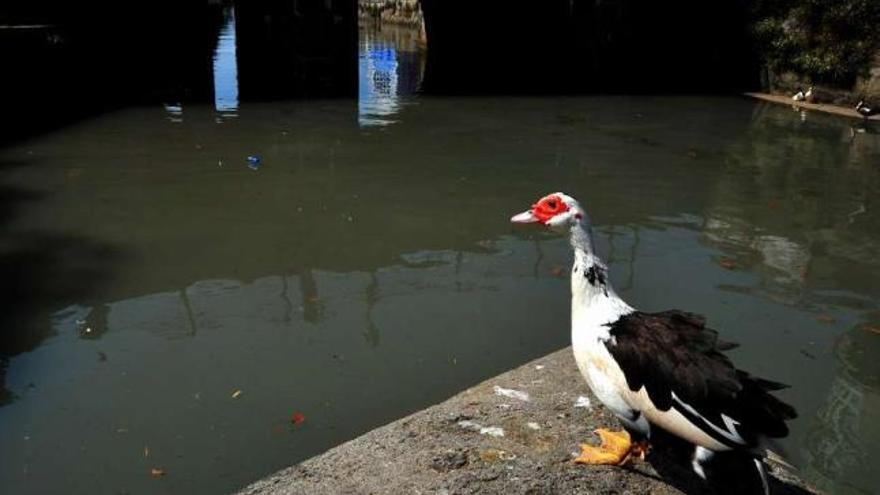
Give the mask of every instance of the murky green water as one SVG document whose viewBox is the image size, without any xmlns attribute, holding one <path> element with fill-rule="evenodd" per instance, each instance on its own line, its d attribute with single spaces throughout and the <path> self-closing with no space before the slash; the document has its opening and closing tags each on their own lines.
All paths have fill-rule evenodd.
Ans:
<svg viewBox="0 0 880 495">
<path fill-rule="evenodd" d="M 131 108 L 91 119 L 0 151 L 0 269 L 5 285 L 0 377 L 0 484 L 8 493 L 224 493 L 569 343 L 569 282 L 555 275 L 570 259 L 565 239 L 512 229 L 507 219 L 544 193 L 562 189 L 583 201 L 598 227 L 600 249 L 611 261 L 613 280 L 625 297 L 643 310 L 678 308 L 703 313 L 729 339 L 743 343 L 733 358 L 752 372 L 793 385 L 780 395 L 801 411 L 787 446 L 810 480 L 833 493 L 870 493 L 880 482 L 869 448 L 880 439 L 880 285 L 880 138 L 841 119 L 736 98 L 642 97 L 409 99 L 400 93 L 378 102 L 387 74 L 372 75 L 365 88 L 363 70 L 361 100 L 227 104 Z M 168 472 L 161 480 L 150 477 L 152 467 Z M 304 414 L 305 422 L 292 426 L 292 414 Z"/>
</svg>

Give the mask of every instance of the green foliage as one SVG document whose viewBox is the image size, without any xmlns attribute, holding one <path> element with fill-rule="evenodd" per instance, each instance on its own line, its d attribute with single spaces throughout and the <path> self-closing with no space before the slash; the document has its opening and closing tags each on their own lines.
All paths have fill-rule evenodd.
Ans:
<svg viewBox="0 0 880 495">
<path fill-rule="evenodd" d="M 858 75 L 866 73 L 874 55 L 880 48 L 880 0 L 752 0 L 753 33 L 766 63 L 777 72 L 790 71 L 809 77 L 814 81 L 842 85 L 850 85 Z"/>
</svg>

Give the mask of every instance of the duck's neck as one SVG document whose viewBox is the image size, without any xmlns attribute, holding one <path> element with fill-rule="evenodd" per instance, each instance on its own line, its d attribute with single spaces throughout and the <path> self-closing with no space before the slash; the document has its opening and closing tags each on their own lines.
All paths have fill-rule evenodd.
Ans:
<svg viewBox="0 0 880 495">
<path fill-rule="evenodd" d="M 630 307 L 618 297 L 613 288 L 608 273 L 608 268 L 604 261 L 596 254 L 592 236 L 592 230 L 588 224 L 579 222 L 571 228 L 571 244 L 574 251 L 574 263 L 571 276 L 572 303 L 574 311 L 583 310 L 600 319 L 609 318 L 608 322 L 616 320 L 617 316 L 633 311 Z"/>
</svg>

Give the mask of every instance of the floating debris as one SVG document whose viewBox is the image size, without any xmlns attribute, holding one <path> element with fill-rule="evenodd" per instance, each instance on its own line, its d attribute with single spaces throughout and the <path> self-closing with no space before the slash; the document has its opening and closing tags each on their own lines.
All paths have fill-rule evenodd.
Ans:
<svg viewBox="0 0 880 495">
<path fill-rule="evenodd" d="M 247 157 L 247 159 L 248 167 L 253 170 L 257 170 L 261 164 L 261 158 L 257 156 L 253 155 Z"/>
<path fill-rule="evenodd" d="M 301 412 L 297 411 L 292 414 L 291 418 L 291 422 L 294 426 L 298 426 L 302 424 L 305 420 L 305 415 Z"/>
<path fill-rule="evenodd" d="M 718 261 L 719 265 L 724 268 L 730 270 L 737 268 L 737 263 L 733 260 L 729 258 L 723 258 Z"/>
<path fill-rule="evenodd" d="M 589 409 L 593 406 L 591 406 L 591 402 L 589 398 L 585 396 L 579 396 L 576 401 L 574 405 L 575 408 L 584 408 Z"/>
<path fill-rule="evenodd" d="M 493 389 L 496 395 L 503 396 L 516 399 L 527 402 L 530 401 L 530 397 L 528 393 L 512 389 L 503 388 L 497 385 L 493 387 Z"/>
<path fill-rule="evenodd" d="M 154 478 L 158 478 L 163 477 L 167 475 L 166 471 L 160 468 L 154 468 L 156 467 L 150 469 L 150 475 Z"/>
<path fill-rule="evenodd" d="M 493 250 L 495 246 L 495 243 L 491 240 L 488 239 L 484 240 L 480 240 L 475 243 L 477 246 L 483 249 L 488 250 Z"/>
<path fill-rule="evenodd" d="M 876 334 L 880 334 L 880 326 L 872 325 L 862 325 L 860 328 L 865 331 L 867 331 Z"/>
<path fill-rule="evenodd" d="M 234 399 L 235 399 L 240 396 L 243 392 L 240 390 L 236 390 L 231 394 L 231 398 Z"/>
<path fill-rule="evenodd" d="M 836 322 L 836 319 L 832 316 L 825 314 L 823 314 L 816 317 L 816 320 L 822 323 L 829 324 Z"/>
</svg>

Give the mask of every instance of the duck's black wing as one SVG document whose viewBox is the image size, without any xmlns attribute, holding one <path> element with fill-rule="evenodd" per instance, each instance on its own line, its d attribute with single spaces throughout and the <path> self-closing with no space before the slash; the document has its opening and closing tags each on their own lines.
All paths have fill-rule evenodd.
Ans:
<svg viewBox="0 0 880 495">
<path fill-rule="evenodd" d="M 756 447 L 762 437 L 780 438 L 788 434 L 786 421 L 797 417 L 794 408 L 773 396 L 770 392 L 784 388 L 785 385 L 755 377 L 735 368 L 729 359 L 722 352 L 736 346 L 719 340 L 717 332 L 705 326 L 705 319 L 699 315 L 674 310 L 657 313 L 632 312 L 609 325 L 611 338 L 606 342 L 606 346 L 623 371 L 630 389 L 637 392 L 644 386 L 651 401 L 658 410 L 666 411 L 673 407 L 689 421 L 720 442 L 733 448 Z"/>
</svg>

